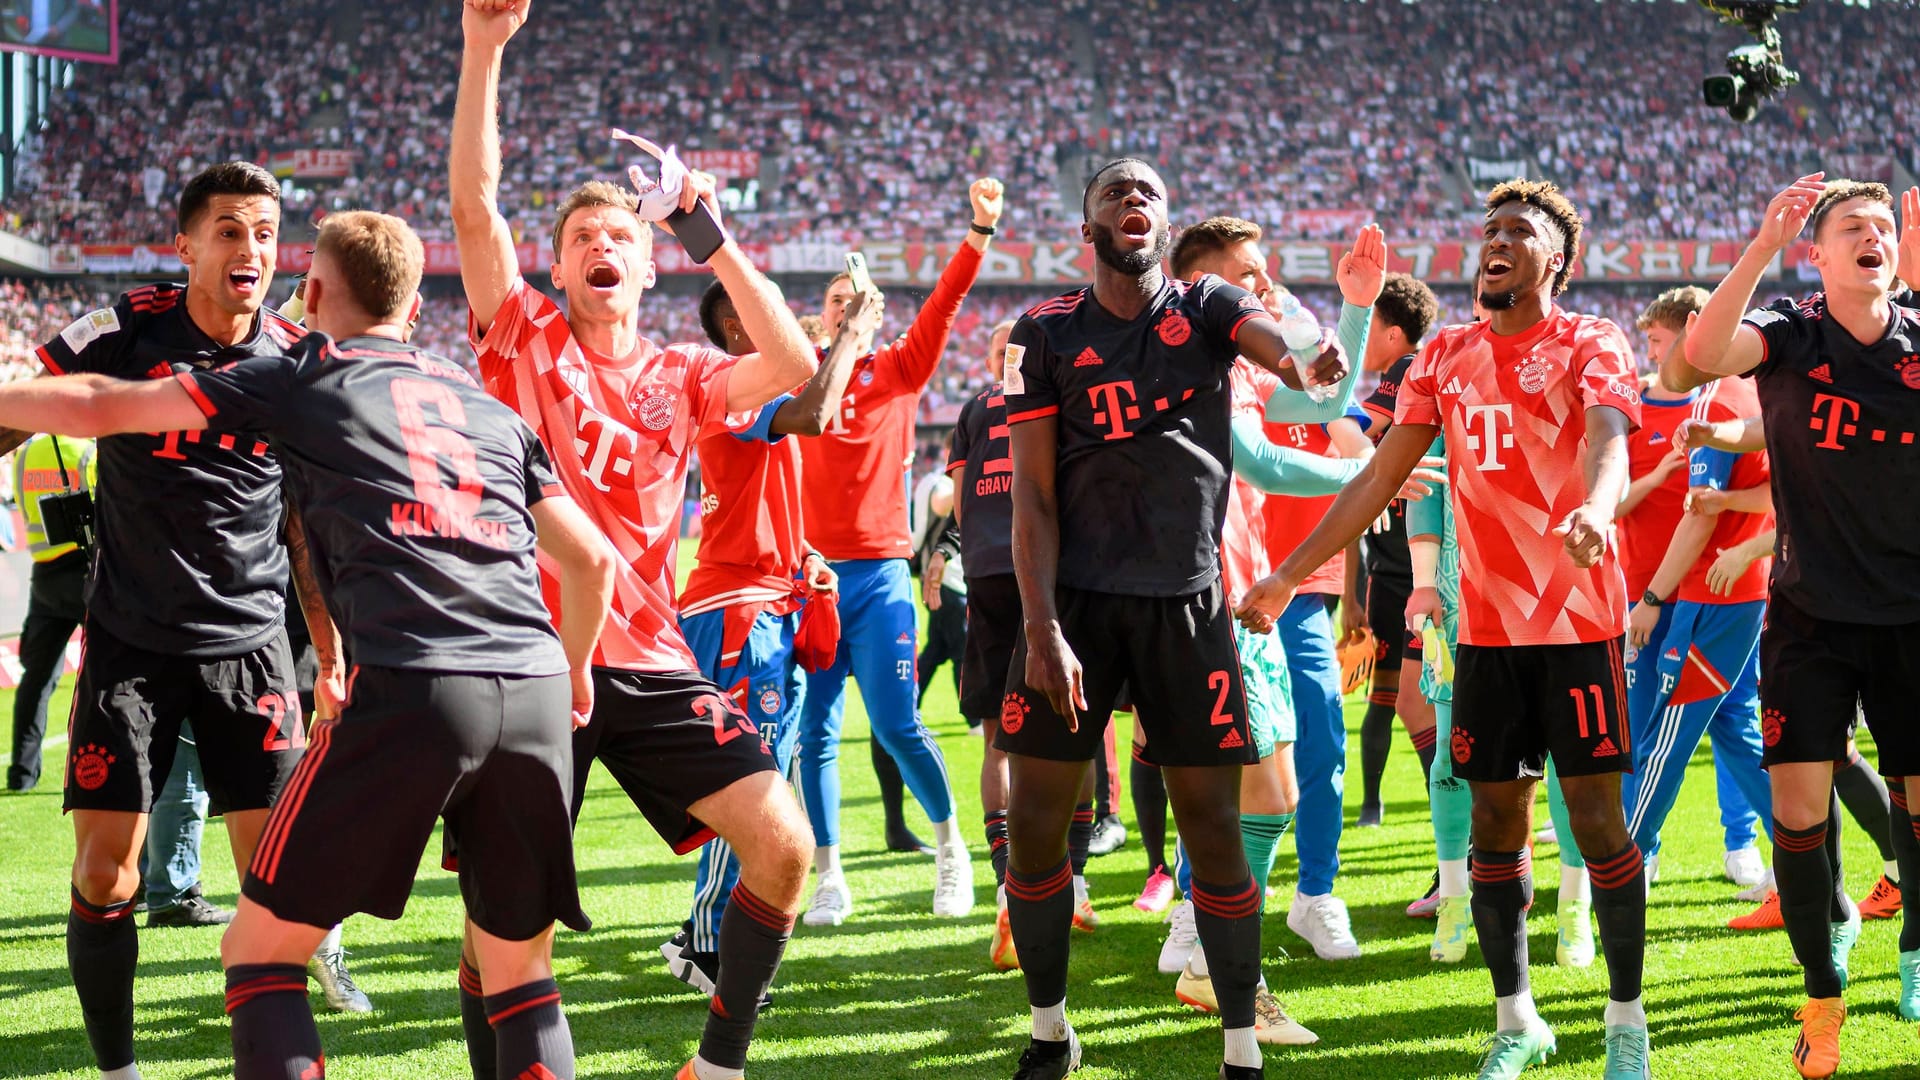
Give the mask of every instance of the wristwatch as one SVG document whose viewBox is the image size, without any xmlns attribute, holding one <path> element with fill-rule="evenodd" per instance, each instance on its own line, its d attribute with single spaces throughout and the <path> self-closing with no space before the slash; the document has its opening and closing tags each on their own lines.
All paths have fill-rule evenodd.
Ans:
<svg viewBox="0 0 1920 1080">
<path fill-rule="evenodd" d="M 1651 607 L 1658 607 L 1663 606 L 1664 601 L 1654 593 L 1650 588 L 1643 592 L 1641 599 L 1641 604 Z"/>
</svg>

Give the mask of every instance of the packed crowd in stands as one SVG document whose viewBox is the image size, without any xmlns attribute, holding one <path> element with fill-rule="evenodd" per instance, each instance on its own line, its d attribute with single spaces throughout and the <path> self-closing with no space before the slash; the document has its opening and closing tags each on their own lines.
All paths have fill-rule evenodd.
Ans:
<svg viewBox="0 0 1920 1080">
<path fill-rule="evenodd" d="M 0 384 L 40 374 L 43 366 L 36 356 L 36 349 L 62 331 L 79 316 L 110 301 L 111 294 L 89 283 L 77 280 L 38 279 L 34 280 L 0 280 Z"/>
<path fill-rule="evenodd" d="M 1077 222 L 1076 187 L 1087 160 L 1123 152 L 1147 156 L 1163 169 L 1184 207 L 1233 210 L 1315 239 L 1345 234 L 1346 223 L 1297 211 L 1351 211 L 1382 220 L 1395 237 L 1458 238 L 1471 221 L 1466 160 L 1520 161 L 1569 188 L 1607 239 L 1732 238 L 1749 232 L 1759 208 L 1747 195 L 1754 177 L 1786 177 L 1821 155 L 1866 150 L 1914 162 L 1920 21 L 1911 5 L 1817 3 L 1783 23 L 1789 59 L 1808 79 L 1746 127 L 1698 104 L 1698 80 L 1735 41 L 1692 5 L 1611 2 L 1535 6 L 1519 21 L 1473 0 L 1387 4 L 1334 0 L 1235 7 L 1229 20 L 1196 18 L 1188 5 L 1084 2 L 1063 9 L 999 0 L 952 6 L 940 0 L 837 0 L 818 14 L 787 0 L 740 0 L 721 21 L 695 0 L 659 0 L 641 23 L 615 0 L 553 0 L 512 50 L 503 82 L 504 205 L 530 240 L 545 237 L 544 207 L 582 178 L 621 176 L 625 161 L 605 134 L 613 124 L 685 147 L 756 151 L 763 156 L 754 205 L 732 215 L 745 240 L 949 239 L 963 216 L 965 182 L 986 173 L 1006 179 L 1012 194 L 1002 239 L 1066 239 Z M 121 67 L 77 66 L 72 87 L 55 93 L 46 130 L 32 139 L 8 212 L 32 239 L 99 243 L 167 241 L 177 185 L 206 161 L 306 148 L 352 148 L 359 156 L 353 177 L 295 188 L 288 219 L 296 223 L 334 207 L 368 206 L 406 215 L 431 239 L 449 234 L 444 155 L 460 37 L 452 8 L 307 0 L 253 7 L 189 1 L 121 7 Z"/>
</svg>

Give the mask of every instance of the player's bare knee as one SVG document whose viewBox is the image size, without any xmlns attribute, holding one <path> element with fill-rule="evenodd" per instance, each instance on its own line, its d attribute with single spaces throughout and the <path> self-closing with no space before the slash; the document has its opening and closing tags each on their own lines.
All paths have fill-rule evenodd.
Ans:
<svg viewBox="0 0 1920 1080">
<path fill-rule="evenodd" d="M 86 902 L 99 906 L 123 902 L 132 898 L 137 890 L 139 879 L 137 871 L 114 858 L 111 853 L 99 851 L 82 851 L 76 855 L 72 878 L 74 887 Z"/>
<path fill-rule="evenodd" d="M 1526 846 L 1528 826 L 1527 818 L 1514 808 L 1493 800 L 1475 799 L 1472 807 L 1471 830 L 1474 846 L 1490 852 L 1504 852 L 1518 850 Z"/>
</svg>

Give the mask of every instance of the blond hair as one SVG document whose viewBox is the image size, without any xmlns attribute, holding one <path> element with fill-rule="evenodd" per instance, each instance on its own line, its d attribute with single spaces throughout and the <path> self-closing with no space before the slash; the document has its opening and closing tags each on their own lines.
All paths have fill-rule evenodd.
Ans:
<svg viewBox="0 0 1920 1080">
<path fill-rule="evenodd" d="M 345 288 L 361 311 L 374 318 L 388 320 L 403 316 L 418 291 L 424 267 L 424 250 L 421 240 L 402 218 L 370 211 L 348 211 L 329 215 L 322 223 L 315 246 L 315 256 L 325 255 L 337 267 Z"/>
</svg>

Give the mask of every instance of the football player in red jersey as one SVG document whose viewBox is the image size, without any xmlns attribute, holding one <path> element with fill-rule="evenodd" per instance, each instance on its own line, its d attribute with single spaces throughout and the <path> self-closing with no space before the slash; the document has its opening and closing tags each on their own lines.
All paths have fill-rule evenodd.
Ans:
<svg viewBox="0 0 1920 1080">
<path fill-rule="evenodd" d="M 806 874 L 806 822 L 747 713 L 703 676 L 679 628 L 674 591 L 675 543 L 686 474 L 695 439 L 811 378 L 817 357 L 779 294 L 728 237 L 709 259 L 759 352 L 736 358 L 706 344 L 655 345 L 640 333 L 639 300 L 655 279 L 650 229 L 632 192 L 598 181 L 582 185 L 556 207 L 551 278 L 568 299 L 566 312 L 521 277 L 510 226 L 498 207 L 500 155 L 496 102 L 504 47 L 529 15 L 530 0 L 467 0 L 463 17 L 465 47 L 450 147 L 449 191 L 473 338 L 487 391 L 514 407 L 541 437 L 567 490 L 601 527 L 619 555 L 616 597 L 595 655 L 596 707 L 590 724 L 575 735 L 576 796 L 596 758 L 611 772 L 662 838 L 683 854 L 717 834 L 732 845 L 741 862 L 741 880 L 724 918 L 717 985 L 698 1055 L 682 1071 L 690 1080 L 720 1080 L 741 1075 L 758 1007 L 788 941 Z M 680 210 L 712 204 L 713 178 L 695 173 L 681 191 Z"/>
<path fill-rule="evenodd" d="M 1489 193 L 1482 251 L 1480 297 L 1493 315 L 1489 323 L 1445 329 L 1426 346 L 1400 393 L 1395 426 L 1384 438 L 1370 468 L 1337 500 L 1319 529 L 1244 600 L 1239 614 L 1256 629 L 1271 623 L 1309 570 L 1362 533 L 1388 504 L 1436 434 L 1445 431 L 1462 558 L 1462 603 L 1451 753 L 1455 775 L 1471 782 L 1473 799 L 1472 905 L 1482 953 L 1493 976 L 1499 1023 L 1480 1075 L 1487 1080 L 1510 1078 L 1555 1051 L 1554 1036 L 1537 1014 L 1527 987 L 1525 925 L 1533 890 L 1529 849 L 1534 790 L 1551 755 L 1568 804 L 1572 829 L 1589 869 L 1611 985 L 1605 1020 L 1608 1076 L 1646 1077 L 1650 1045 L 1641 997 L 1646 905 L 1643 861 L 1625 826 L 1618 775 L 1630 762 L 1621 652 L 1626 620 L 1625 578 L 1606 541 L 1627 479 L 1626 436 L 1641 412 L 1631 347 L 1622 330 L 1607 320 L 1565 312 L 1554 303 L 1572 272 L 1582 226 L 1578 212 L 1551 184 L 1512 180 Z"/>
</svg>

